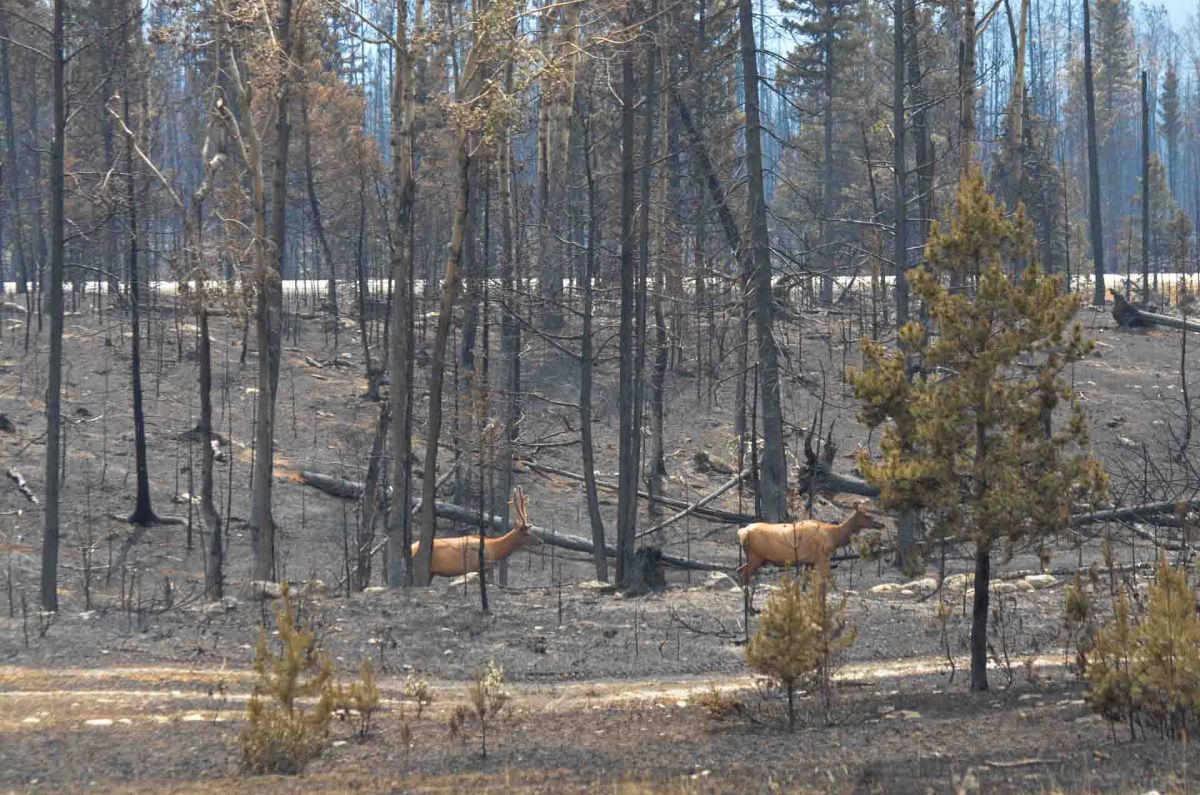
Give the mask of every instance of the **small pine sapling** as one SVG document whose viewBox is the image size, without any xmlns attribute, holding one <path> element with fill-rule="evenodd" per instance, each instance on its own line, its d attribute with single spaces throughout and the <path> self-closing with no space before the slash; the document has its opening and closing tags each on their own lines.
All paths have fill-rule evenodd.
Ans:
<svg viewBox="0 0 1200 795">
<path fill-rule="evenodd" d="M 1164 736 L 1178 737 L 1183 731 L 1193 735 L 1200 726 L 1200 615 L 1195 594 L 1188 582 L 1186 570 L 1169 565 L 1164 555 L 1159 561 L 1156 583 L 1151 587 L 1145 616 L 1138 625 L 1139 646 L 1135 669 L 1136 685 L 1143 698 L 1146 717 Z"/>
<path fill-rule="evenodd" d="M 419 719 L 423 713 L 434 701 L 434 696 L 427 680 L 419 676 L 410 675 L 406 679 L 404 690 L 404 695 L 415 703 L 416 707 L 415 718 Z"/>
<path fill-rule="evenodd" d="M 360 667 L 359 679 L 350 683 L 348 687 L 336 686 L 334 698 L 335 708 L 344 721 L 353 718 L 356 722 L 356 733 L 360 739 L 364 739 L 369 732 L 374 715 L 379 709 L 380 695 L 375 678 L 373 662 L 366 656 Z"/>
<path fill-rule="evenodd" d="M 410 674 L 405 681 L 404 692 L 405 697 L 415 704 L 415 714 L 410 715 L 408 702 L 401 702 L 398 713 L 400 727 L 399 732 L 399 740 L 404 751 L 407 764 L 415 744 L 414 722 L 420 719 L 423 713 L 434 700 L 432 692 L 426 679 Z"/>
<path fill-rule="evenodd" d="M 1076 650 L 1076 662 L 1080 676 L 1086 671 L 1088 658 L 1095 635 L 1095 630 L 1093 618 L 1094 612 L 1091 598 L 1085 589 L 1081 574 L 1077 571 L 1071 583 L 1067 586 L 1065 602 L 1065 625 L 1071 642 Z"/>
<path fill-rule="evenodd" d="M 328 658 L 319 648 L 315 632 L 309 627 L 298 624 L 288 588 L 284 585 L 275 612 L 279 641 L 279 651 L 272 650 L 263 627 L 256 648 L 254 667 L 259 677 L 247 707 L 247 725 L 240 737 L 243 770 L 253 773 L 297 774 L 324 749 L 334 704 L 334 693 L 331 681 L 333 670 Z M 300 700 L 315 699 L 315 704 L 304 706 Z"/>
<path fill-rule="evenodd" d="M 795 693 L 801 683 L 811 676 L 816 676 L 816 682 L 821 688 L 828 720 L 831 692 L 829 676 L 830 664 L 836 655 L 853 642 L 854 632 L 848 629 L 844 618 L 845 598 L 833 611 L 826 606 L 824 582 L 815 574 L 807 591 L 802 580 L 786 574 L 769 599 L 760 620 L 759 628 L 747 646 L 746 656 L 749 665 L 779 685 L 786 692 L 789 730 L 795 727 Z"/>
<path fill-rule="evenodd" d="M 1139 726 L 1154 728 L 1163 736 L 1180 738 L 1195 734 L 1200 725 L 1200 616 L 1194 591 L 1188 582 L 1185 569 L 1171 566 L 1163 556 L 1157 570 L 1157 582 L 1151 586 L 1148 601 L 1142 615 L 1136 615 L 1123 591 L 1114 602 L 1113 617 L 1095 633 L 1093 657 L 1084 674 L 1091 686 L 1089 698 L 1094 710 L 1110 721 L 1127 723 L 1134 739 Z"/>
<path fill-rule="evenodd" d="M 466 728 L 469 723 L 475 723 L 479 729 L 480 755 L 484 758 L 488 756 L 487 740 L 488 726 L 512 719 L 511 696 L 504 687 L 504 677 L 503 668 L 490 660 L 486 668 L 476 672 L 475 680 L 467 689 L 468 703 L 457 707 L 451 716 L 449 723 L 451 736 L 466 739 Z"/>
</svg>

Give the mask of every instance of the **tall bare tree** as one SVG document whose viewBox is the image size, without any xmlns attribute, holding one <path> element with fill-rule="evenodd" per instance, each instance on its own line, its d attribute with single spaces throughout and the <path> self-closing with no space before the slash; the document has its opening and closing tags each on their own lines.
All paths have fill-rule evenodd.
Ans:
<svg viewBox="0 0 1200 795">
<path fill-rule="evenodd" d="M 758 370 L 762 431 L 764 441 L 759 479 L 762 512 L 767 521 L 780 521 L 786 516 L 786 463 L 783 442 L 782 412 L 779 381 L 778 351 L 772 325 L 773 317 L 771 285 L 772 275 L 771 254 L 763 173 L 762 136 L 759 103 L 758 51 L 755 41 L 753 0 L 739 0 L 739 22 L 745 102 L 745 133 L 751 245 L 754 269 L 753 278 L 754 311 L 758 350 Z"/>
<path fill-rule="evenodd" d="M 387 581 L 392 588 L 413 583 L 411 561 L 411 498 L 412 316 L 411 312 L 412 248 L 412 213 L 415 191 L 413 164 L 413 145 L 416 104 L 415 66 L 416 55 L 409 29 L 407 0 L 395 0 L 396 30 L 392 43 L 394 72 L 391 100 L 392 119 L 391 138 L 392 164 L 391 179 L 392 195 L 391 202 L 393 247 L 391 253 L 393 291 L 390 326 L 391 339 L 389 348 L 391 447 L 394 462 L 391 471 L 393 508 L 390 512 L 387 531 L 389 547 Z M 414 18 L 417 31 L 421 29 L 423 18 L 423 1 L 416 0 Z"/>
<path fill-rule="evenodd" d="M 1093 303 L 1102 307 L 1106 301 L 1105 283 L 1104 244 L 1102 225 L 1098 144 L 1093 67 L 1090 0 L 1082 0 L 1083 10 L 1084 81 L 1085 91 L 1089 205 L 1089 229 L 1093 261 L 1094 283 Z"/>
<path fill-rule="evenodd" d="M 57 575 L 60 528 L 61 409 L 64 317 L 63 290 L 65 248 L 65 139 L 67 119 L 65 73 L 65 0 L 52 0 L 52 95 L 53 135 L 51 143 L 49 184 L 51 196 L 50 232 L 51 236 L 48 311 L 50 318 L 50 343 L 46 408 L 47 425 L 46 440 L 44 514 L 41 579 L 41 603 L 44 610 L 55 612 L 58 608 Z"/>
</svg>

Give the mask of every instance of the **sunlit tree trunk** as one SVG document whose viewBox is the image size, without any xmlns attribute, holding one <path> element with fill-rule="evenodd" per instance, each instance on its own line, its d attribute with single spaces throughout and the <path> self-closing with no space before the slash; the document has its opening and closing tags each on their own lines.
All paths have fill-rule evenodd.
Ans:
<svg viewBox="0 0 1200 795">
<path fill-rule="evenodd" d="M 772 271 L 763 171 L 757 56 L 753 23 L 752 0 L 739 0 L 739 20 L 743 74 L 745 90 L 745 130 L 751 240 L 754 268 L 753 282 L 755 325 L 758 342 L 758 360 L 759 392 L 763 441 L 762 460 L 759 475 L 759 490 L 763 515 L 767 521 L 781 521 L 786 515 L 786 464 L 784 452 L 777 344 L 773 334 L 771 281 Z"/>
<path fill-rule="evenodd" d="M 256 331 L 258 347 L 257 410 L 251 527 L 253 554 L 252 574 L 255 579 L 270 580 L 276 576 L 275 530 L 272 505 L 276 398 L 280 365 L 282 309 L 282 276 L 285 251 L 287 182 L 290 130 L 290 61 L 292 53 L 292 35 L 291 26 L 292 0 L 280 0 L 276 28 L 282 74 L 276 102 L 276 131 L 270 213 L 271 227 L 267 255 L 259 266 L 256 317 Z"/>
<path fill-rule="evenodd" d="M 442 283 L 438 320 L 431 356 L 429 387 L 429 408 L 422 488 L 422 506 L 420 526 L 420 547 L 414 563 L 414 579 L 417 586 L 429 585 L 433 543 L 436 527 L 435 513 L 437 458 L 443 415 L 442 401 L 445 355 L 459 279 L 458 270 L 466 231 L 469 202 L 470 159 L 466 130 L 459 132 L 456 157 L 458 198 Z"/>
<path fill-rule="evenodd" d="M 1140 96 L 1142 121 L 1141 172 L 1142 205 L 1141 210 L 1141 236 L 1142 278 L 1141 299 L 1144 303 L 1150 301 L 1149 252 L 1151 206 L 1150 181 L 1150 116 L 1147 92 L 1147 73 L 1143 70 L 1140 76 Z"/>
<path fill-rule="evenodd" d="M 593 547 L 593 556 L 597 579 L 602 582 L 608 582 L 608 563 L 605 551 L 605 532 L 597 495 L 592 427 L 592 385 L 595 362 L 592 340 L 593 282 L 595 254 L 599 234 L 596 201 L 596 183 L 592 166 L 590 99 L 589 93 L 586 108 L 586 117 L 582 120 L 583 142 L 583 158 L 587 188 L 587 246 L 581 278 L 582 298 L 580 376 L 580 426 L 582 461 L 586 496 Z"/>
</svg>

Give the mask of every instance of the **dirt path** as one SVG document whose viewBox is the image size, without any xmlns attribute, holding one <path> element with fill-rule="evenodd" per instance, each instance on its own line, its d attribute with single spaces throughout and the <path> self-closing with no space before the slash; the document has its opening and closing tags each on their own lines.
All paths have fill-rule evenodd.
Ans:
<svg viewBox="0 0 1200 795">
<path fill-rule="evenodd" d="M 239 719 L 242 705 L 248 699 L 255 675 L 251 669 L 191 668 L 176 666 L 151 666 L 49 669 L 17 666 L 0 666 L 0 724 L 63 722 L 98 719 L 117 721 L 147 716 L 160 722 L 170 713 L 185 712 L 211 719 Z M 697 693 L 713 690 L 733 691 L 754 686 L 757 677 L 745 674 L 732 676 L 653 676 L 554 683 L 514 682 L 507 686 L 515 698 L 531 711 L 570 712 L 584 707 L 611 706 L 643 702 L 685 702 Z M 866 683 L 945 673 L 948 669 L 945 657 L 919 657 L 900 660 L 845 664 L 833 677 L 840 683 Z M 403 702 L 405 678 L 382 675 L 378 681 L 385 709 Z M 437 705 L 449 703 L 463 690 L 464 682 L 440 679 L 428 681 Z M 1060 653 L 1035 657 L 1032 666 L 1039 670 L 1062 669 L 1065 657 Z M 49 711 L 44 720 L 28 721 L 29 716 Z M 961 671 L 967 660 L 955 661 Z"/>
<path fill-rule="evenodd" d="M 817 699 L 806 698 L 804 726 L 791 734 L 782 729 L 778 705 L 747 699 L 748 715 L 719 722 L 691 697 L 704 691 L 752 688 L 751 675 L 663 675 L 547 682 L 511 682 L 515 720 L 497 731 L 494 757 L 480 759 L 473 738 L 455 739 L 446 732 L 447 717 L 466 699 L 463 680 L 439 678 L 429 682 L 435 701 L 414 726 L 415 740 L 401 732 L 405 677 L 390 672 L 379 680 L 384 709 L 366 742 L 357 742 L 348 723 L 335 723 L 329 747 L 299 779 L 241 775 L 236 740 L 255 673 L 244 668 L 138 665 L 108 668 L 0 666 L 0 784 L 28 791 L 62 792 L 84 787 L 113 792 L 364 792 L 496 790 L 534 792 L 691 792 L 752 791 L 901 793 L 950 792 L 977 779 L 977 792 L 1047 792 L 1170 791 L 1187 764 L 1163 743 L 1112 743 L 1107 727 L 1088 709 L 1078 682 L 1064 670 L 1062 654 L 1038 655 L 1010 689 L 969 695 L 962 677 L 949 685 L 945 658 L 928 656 L 846 664 L 837 674 L 836 716 L 830 724 L 820 718 Z"/>
</svg>

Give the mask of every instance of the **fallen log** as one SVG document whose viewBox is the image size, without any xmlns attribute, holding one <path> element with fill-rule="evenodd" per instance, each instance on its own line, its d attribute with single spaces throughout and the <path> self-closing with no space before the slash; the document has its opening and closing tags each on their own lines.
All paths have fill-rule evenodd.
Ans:
<svg viewBox="0 0 1200 795">
<path fill-rule="evenodd" d="M 1119 327 L 1126 328 L 1160 326 L 1189 331 L 1200 331 L 1200 323 L 1193 322 L 1143 309 L 1126 299 L 1119 293 L 1113 293 L 1113 305 L 1112 314 Z"/>
<path fill-rule="evenodd" d="M 803 469 L 797 482 L 797 490 L 801 493 L 808 493 L 811 488 L 814 493 L 833 493 L 850 494 L 870 498 L 877 498 L 880 493 L 879 489 L 861 478 L 837 473 L 822 463 L 818 463 L 816 467 L 807 467 Z"/>
<path fill-rule="evenodd" d="M 838 447 L 833 443 L 831 426 L 827 439 L 821 446 L 821 456 L 813 448 L 814 430 L 810 428 L 804 440 L 804 450 L 806 462 L 800 470 L 796 488 L 799 494 L 836 493 L 852 494 L 870 498 L 879 497 L 880 490 L 859 477 L 839 474 L 833 471 L 833 461 Z"/>
<path fill-rule="evenodd" d="M 550 529 L 533 526 L 530 532 L 542 542 L 561 548 L 593 555 L 594 546 L 591 542 L 581 537 L 563 533 Z M 435 502 L 435 515 L 474 526 L 479 526 L 480 512 L 476 509 L 466 508 L 451 503 Z M 662 563 L 676 568 L 704 571 L 730 571 L 729 567 L 709 562 L 690 559 L 662 553 L 661 558 Z M 490 515 L 483 517 L 490 528 L 497 532 L 507 532 L 499 517 Z M 386 536 L 368 551 L 371 558 L 388 545 Z M 610 545 L 605 545 L 605 552 L 608 557 L 616 558 L 617 554 L 616 548 Z M 335 586 L 335 590 L 345 583 L 345 575 Z M 419 498 L 414 511 L 419 510 Z M 834 560 L 850 559 L 835 557 Z"/>
<path fill-rule="evenodd" d="M 1075 515 L 1071 517 L 1071 527 L 1079 527 L 1096 523 L 1125 520 L 1162 514 L 1173 514 L 1180 504 L 1186 504 L 1190 510 L 1200 510 L 1200 498 L 1190 500 L 1165 501 L 1125 507 L 1106 509 L 1090 513 Z"/>
<path fill-rule="evenodd" d="M 640 532 L 634 537 L 638 539 L 653 534 L 697 511 L 706 505 L 734 487 L 751 475 L 750 470 L 745 470 L 729 480 L 714 491 L 703 497 L 691 506 L 679 512 L 646 530 Z"/>
<path fill-rule="evenodd" d="M 543 542 L 557 547 L 592 555 L 595 548 L 590 541 L 578 536 L 562 533 L 552 529 L 535 526 L 530 529 L 531 534 Z M 481 516 L 479 510 L 439 501 L 435 503 L 435 514 L 440 517 L 457 521 L 474 526 L 479 526 Z M 663 564 L 676 568 L 706 571 L 728 571 L 729 567 L 709 562 L 690 559 L 664 553 L 661 559 Z M 493 530 L 499 532 L 507 532 L 509 528 L 503 525 L 501 518 L 490 514 L 484 514 L 483 521 Z M 614 558 L 618 555 L 615 546 L 605 544 L 605 555 Z"/>
<path fill-rule="evenodd" d="M 301 482 L 337 498 L 357 500 L 361 498 L 366 490 L 363 482 L 327 475 L 313 471 L 306 470 L 301 472 Z M 438 479 L 436 487 L 440 489 L 454 472 L 462 459 L 461 454 L 444 474 Z M 414 470 L 413 475 L 417 477 L 423 477 L 422 471 Z M 389 496 L 391 491 L 389 486 L 388 492 Z"/>
<path fill-rule="evenodd" d="M 301 482 L 333 496 L 345 499 L 359 499 L 365 491 L 365 486 L 363 482 L 339 478 L 310 471 L 302 471 L 301 476 Z"/>
<path fill-rule="evenodd" d="M 6 473 L 7 477 L 12 481 L 19 492 L 30 502 L 34 504 L 39 504 L 39 500 L 29 487 L 25 479 L 17 469 L 13 468 L 9 468 Z"/>
<path fill-rule="evenodd" d="M 757 521 L 759 517 L 752 514 L 745 514 L 706 507 L 694 511 L 695 515 L 702 517 L 709 521 L 728 524 L 745 524 Z M 526 461 L 523 465 L 532 470 L 563 477 L 580 482 L 585 482 L 582 475 L 558 468 Z M 663 496 L 653 497 L 646 492 L 638 490 L 638 496 L 675 509 L 684 509 L 692 507 L 687 501 Z M 609 482 L 597 480 L 596 486 L 611 492 L 619 491 L 617 485 Z"/>
<path fill-rule="evenodd" d="M 1195 551 L 1191 547 L 1183 543 L 1177 543 L 1171 540 L 1163 540 L 1144 526 L 1135 523 L 1128 525 L 1130 529 L 1135 535 L 1152 544 L 1157 548 L 1168 551 L 1175 552 L 1185 551 L 1193 555 Z"/>
</svg>

